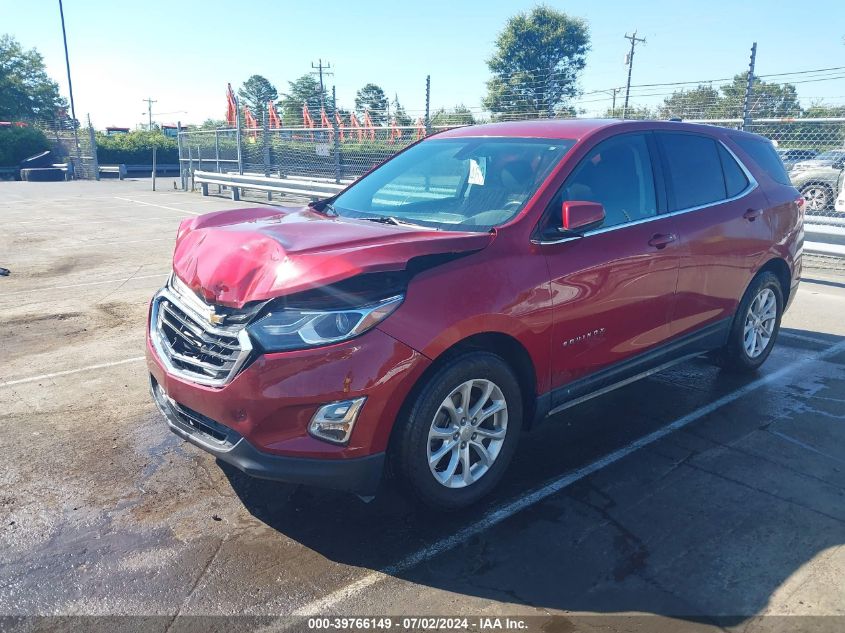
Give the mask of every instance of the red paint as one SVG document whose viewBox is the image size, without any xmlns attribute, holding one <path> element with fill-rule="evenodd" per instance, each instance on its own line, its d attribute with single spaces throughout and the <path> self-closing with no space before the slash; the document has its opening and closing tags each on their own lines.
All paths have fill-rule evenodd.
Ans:
<svg viewBox="0 0 845 633">
<path fill-rule="evenodd" d="M 562 207 L 562 225 L 564 229 L 574 231 L 588 227 L 595 224 L 601 223 L 605 217 L 605 213 L 602 205 L 594 202 L 576 201 L 564 201 Z"/>
<path fill-rule="evenodd" d="M 711 323 L 732 315 L 752 276 L 770 260 L 779 259 L 787 264 L 793 284 L 798 280 L 803 229 L 794 189 L 775 183 L 731 140 L 732 130 L 670 122 L 626 122 L 574 120 L 506 123 L 454 129 L 432 137 L 501 136 L 576 139 L 576 144 L 516 217 L 490 233 L 436 232 L 325 216 L 308 209 L 239 209 L 188 219 L 180 228 L 173 264 L 176 275 L 208 300 L 234 307 L 335 282 L 361 273 L 403 269 L 414 257 L 447 253 L 466 253 L 418 274 L 410 281 L 403 304 L 375 329 L 351 341 L 320 348 L 261 356 L 222 389 L 206 388 L 166 374 L 148 342 L 147 350 L 149 370 L 174 399 L 242 433 L 261 450 L 278 454 L 342 458 L 384 451 L 401 405 L 428 366 L 449 348 L 475 334 L 494 333 L 516 339 L 532 360 L 537 396 Z M 742 199 L 683 214 L 670 215 L 556 244 L 537 244 L 535 230 L 559 188 L 578 161 L 600 141 L 619 133 L 650 130 L 691 131 L 723 141 L 749 167 L 760 186 Z M 348 446 L 335 446 L 309 437 L 305 427 L 319 404 L 362 395 L 368 398 Z M 743 216 L 749 208 L 764 210 L 753 222 Z"/>
<path fill-rule="evenodd" d="M 179 230 L 173 261 L 174 270 L 181 280 L 207 300 L 226 306 L 240 307 L 248 302 L 272 298 L 332 283 L 362 273 L 403 269 L 411 258 L 422 256 L 482 249 L 494 238 L 491 234 L 414 230 L 390 225 L 331 217 L 306 209 L 279 210 L 258 208 L 219 212 L 184 221 Z"/>
</svg>

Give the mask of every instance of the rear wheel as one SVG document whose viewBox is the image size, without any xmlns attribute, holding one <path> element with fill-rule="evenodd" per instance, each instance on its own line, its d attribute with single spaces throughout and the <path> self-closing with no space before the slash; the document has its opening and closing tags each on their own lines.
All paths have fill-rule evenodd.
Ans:
<svg viewBox="0 0 845 633">
<path fill-rule="evenodd" d="M 452 510 L 470 505 L 491 491 L 501 478 L 513 455 L 522 425 L 522 396 L 518 382 L 512 370 L 501 358 L 489 353 L 479 352 L 461 356 L 443 367 L 428 379 L 397 429 L 391 447 L 391 457 L 395 471 L 404 487 L 425 504 L 439 509 Z"/>
<path fill-rule="evenodd" d="M 749 286 L 741 301 L 732 325 L 727 344 L 715 354 L 718 364 L 728 370 L 738 372 L 751 372 L 760 367 L 771 352 L 778 334 L 784 305 L 783 292 L 777 276 L 767 271 L 757 275 Z"/>
</svg>

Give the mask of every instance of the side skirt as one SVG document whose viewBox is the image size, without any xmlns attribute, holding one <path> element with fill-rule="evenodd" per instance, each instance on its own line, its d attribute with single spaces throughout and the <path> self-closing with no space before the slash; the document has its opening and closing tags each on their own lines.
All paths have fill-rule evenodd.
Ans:
<svg viewBox="0 0 845 633">
<path fill-rule="evenodd" d="M 535 423 L 591 399 L 605 394 L 722 346 L 726 343 L 733 318 L 726 318 L 692 333 L 615 365 L 574 381 L 538 397 Z"/>
</svg>

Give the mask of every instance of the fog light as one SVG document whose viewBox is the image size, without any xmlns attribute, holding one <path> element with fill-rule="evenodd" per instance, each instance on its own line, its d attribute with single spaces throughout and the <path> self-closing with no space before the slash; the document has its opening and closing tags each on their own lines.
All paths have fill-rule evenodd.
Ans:
<svg viewBox="0 0 845 633">
<path fill-rule="evenodd" d="M 316 438 L 338 444 L 347 444 L 360 410 L 367 398 L 363 397 L 350 400 L 331 403 L 320 407 L 313 417 L 309 425 L 309 433 Z"/>
</svg>

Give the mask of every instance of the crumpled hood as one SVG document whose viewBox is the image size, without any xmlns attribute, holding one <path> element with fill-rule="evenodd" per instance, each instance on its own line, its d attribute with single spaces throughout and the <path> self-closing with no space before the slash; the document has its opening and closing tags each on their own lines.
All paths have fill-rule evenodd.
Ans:
<svg viewBox="0 0 845 633">
<path fill-rule="evenodd" d="M 493 240 L 494 233 L 435 231 L 341 218 L 331 218 L 308 209 L 249 208 L 208 214 L 183 221 L 179 229 L 173 260 L 173 270 L 180 279 L 209 302 L 239 308 L 249 302 L 273 298 L 333 283 L 363 273 L 402 270 L 414 257 L 481 250 Z"/>
</svg>

